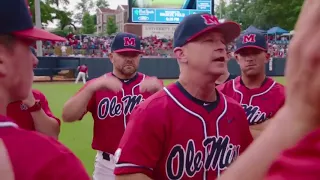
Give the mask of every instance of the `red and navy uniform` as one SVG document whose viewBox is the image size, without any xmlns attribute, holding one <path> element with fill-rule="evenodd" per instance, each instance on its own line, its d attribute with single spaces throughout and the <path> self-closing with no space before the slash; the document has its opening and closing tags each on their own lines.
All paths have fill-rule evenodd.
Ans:
<svg viewBox="0 0 320 180">
<path fill-rule="evenodd" d="M 242 81 L 240 76 L 235 79 L 227 82 L 224 84 L 218 86 L 217 88 L 226 95 L 234 99 L 241 104 L 245 111 L 249 124 L 249 125 L 253 125 L 262 123 L 271 118 L 281 108 L 285 101 L 285 93 L 284 86 L 278 83 L 271 78 L 266 77 L 260 88 L 251 89 L 247 88 Z"/>
<path fill-rule="evenodd" d="M 102 151 L 110 154 L 114 154 L 126 127 L 128 119 L 134 107 L 143 101 L 152 94 L 147 92 L 143 93 L 140 93 L 139 88 L 141 83 L 147 76 L 138 72 L 132 79 L 125 80 L 121 80 L 123 84 L 121 91 L 117 93 L 107 90 L 100 90 L 95 92 L 91 98 L 87 106 L 87 111 L 91 113 L 94 121 L 94 125 L 92 147 L 93 149 Z M 98 78 L 108 78 L 108 76 L 113 76 L 112 72 Z M 97 79 L 93 79 L 86 84 L 82 89 L 87 87 L 91 83 Z"/>
<path fill-rule="evenodd" d="M 121 140 L 118 150 L 116 151 L 115 156 L 118 161 L 114 173 L 118 175 L 137 173 L 143 173 L 155 180 L 174 179 L 191 179 L 196 180 L 211 179 L 215 179 L 247 148 L 253 139 L 250 133 L 245 114 L 240 105 L 232 99 L 217 91 L 217 100 L 214 102 L 205 102 L 195 98 L 186 91 L 179 82 L 170 85 L 147 99 L 136 108 L 132 113 L 126 130 Z"/>
</svg>

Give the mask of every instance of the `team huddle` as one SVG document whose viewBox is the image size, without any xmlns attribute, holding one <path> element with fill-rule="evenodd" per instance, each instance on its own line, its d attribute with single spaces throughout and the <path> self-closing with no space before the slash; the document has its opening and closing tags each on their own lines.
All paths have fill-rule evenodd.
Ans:
<svg viewBox="0 0 320 180">
<path fill-rule="evenodd" d="M 179 66 L 180 73 L 177 81 L 165 87 L 162 81 L 137 71 L 142 52 L 140 38 L 136 35 L 129 33 L 119 33 L 114 37 L 109 58 L 113 65 L 113 71 L 86 82 L 88 69 L 84 66 L 79 67 L 80 74 L 76 81 L 76 84 L 81 77 L 85 85 L 63 105 L 62 118 L 63 122 L 74 122 L 82 119 L 85 114 L 90 112 L 94 121 L 92 147 L 97 153 L 95 160 L 93 180 L 139 180 L 190 179 L 199 180 L 219 178 L 230 165 L 237 161 L 238 157 L 266 130 L 279 110 L 285 105 L 285 87 L 265 75 L 265 64 L 269 61 L 268 47 L 264 35 L 252 32 L 241 33 L 240 25 L 230 21 L 220 23 L 215 16 L 208 14 L 194 14 L 185 17 L 174 32 L 174 53 Z M 17 38 L 15 46 L 28 55 L 26 61 L 14 65 L 21 57 L 14 59 L 10 62 L 0 62 L 0 77 L 15 77 L 19 80 L 1 81 L 1 91 L 6 88 L 12 90 L 11 82 L 16 82 L 17 91 L 8 91 L 9 98 L 0 98 L 6 104 L 5 109 L 1 109 L 0 128 L 0 177 L 5 180 L 41 180 L 45 179 L 74 180 L 86 180 L 90 178 L 85 171 L 82 164 L 70 151 L 57 141 L 60 131 L 60 120 L 52 114 L 44 94 L 39 91 L 31 89 L 31 68 L 38 63 L 37 59 L 28 49 L 30 40 L 42 40 L 63 41 L 64 39 L 33 27 L 24 0 L 0 1 L 0 14 L 8 18 L 8 11 L 4 7 L 13 10 L 20 3 L 20 13 L 10 14 L 15 17 L 15 22 L 1 27 L 0 42 L 7 33 Z M 227 67 L 228 59 L 226 45 L 235 40 L 236 42 L 235 58 L 240 67 L 241 75 L 236 77 L 228 72 Z M 10 67 L 20 68 L 28 67 L 30 71 L 21 70 L 22 75 L 30 73 L 28 77 L 10 74 L 1 66 L 8 63 Z M 6 52 L 1 45 L 0 54 Z M 33 162 L 35 166 L 27 164 L 21 162 Z M 20 151 L 28 155 L 21 155 Z"/>
</svg>

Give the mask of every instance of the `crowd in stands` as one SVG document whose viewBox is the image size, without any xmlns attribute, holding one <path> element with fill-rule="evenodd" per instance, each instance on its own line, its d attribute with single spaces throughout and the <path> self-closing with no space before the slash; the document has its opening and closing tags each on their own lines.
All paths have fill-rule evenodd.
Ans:
<svg viewBox="0 0 320 180">
<path fill-rule="evenodd" d="M 43 42 L 43 48 L 44 56 L 57 56 L 80 57 L 96 57 L 94 58 L 103 57 L 107 57 L 110 50 L 110 45 L 114 36 L 105 36 L 83 35 L 77 35 L 69 34 L 66 38 L 68 42 L 61 43 Z M 150 37 L 141 37 L 142 47 L 141 47 L 144 52 L 143 57 L 157 57 L 173 57 L 173 39 L 158 38 L 155 36 Z M 269 48 L 268 50 L 272 57 L 277 58 L 284 58 L 287 53 L 287 48 L 289 41 L 289 37 L 279 36 L 265 36 L 268 40 Z M 230 44 L 228 49 L 231 51 L 235 48 L 234 44 Z"/>
</svg>

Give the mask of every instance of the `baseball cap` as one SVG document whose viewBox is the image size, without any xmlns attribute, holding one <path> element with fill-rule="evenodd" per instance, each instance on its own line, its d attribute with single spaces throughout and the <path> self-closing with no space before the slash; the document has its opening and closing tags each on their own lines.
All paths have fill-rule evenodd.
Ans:
<svg viewBox="0 0 320 180">
<path fill-rule="evenodd" d="M 252 32 L 247 32 L 243 34 L 236 40 L 236 48 L 235 53 L 236 53 L 240 50 L 244 48 L 256 48 L 265 51 L 267 51 L 268 47 L 265 37 L 263 34 Z"/>
<path fill-rule="evenodd" d="M 189 42 L 202 35 L 210 31 L 218 31 L 223 34 L 226 41 L 226 43 L 230 43 L 240 35 L 241 31 L 240 25 L 235 22 L 229 21 L 227 21 L 220 23 L 218 19 L 213 15 L 207 13 L 204 13 L 200 14 L 195 14 L 189 15 L 185 17 L 184 18 L 177 27 L 174 33 L 174 48 L 179 47 L 181 47 Z"/>
<path fill-rule="evenodd" d="M 119 33 L 116 34 L 111 45 L 111 52 L 138 52 L 142 53 L 141 48 L 141 43 L 140 38 L 136 35 L 135 34 L 119 32 Z"/>
<path fill-rule="evenodd" d="M 2 17 L 0 20 L 0 34 L 6 35 L 4 34 L 12 35 L 17 37 L 35 40 L 40 40 L 61 41 L 65 41 L 65 39 L 59 36 L 53 34 L 41 29 L 34 27 L 32 21 L 27 5 L 25 0 L 0 0 L 0 17 Z"/>
</svg>

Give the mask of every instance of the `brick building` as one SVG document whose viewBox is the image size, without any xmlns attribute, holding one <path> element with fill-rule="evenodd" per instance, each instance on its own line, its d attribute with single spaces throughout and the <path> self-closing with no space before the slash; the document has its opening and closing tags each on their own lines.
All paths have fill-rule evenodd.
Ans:
<svg viewBox="0 0 320 180">
<path fill-rule="evenodd" d="M 128 6 L 126 5 L 118 5 L 117 9 L 103 8 L 99 8 L 96 10 L 97 22 L 97 26 L 96 26 L 98 35 L 99 34 L 104 33 L 106 32 L 106 28 L 108 21 L 109 17 L 111 17 L 115 18 L 115 21 L 119 32 L 123 32 L 124 30 L 124 24 L 127 23 L 128 19 Z"/>
</svg>

